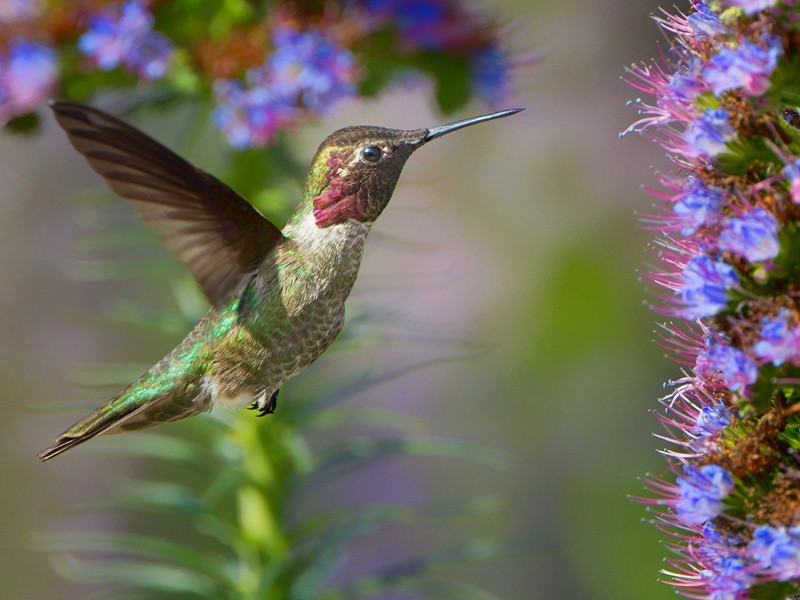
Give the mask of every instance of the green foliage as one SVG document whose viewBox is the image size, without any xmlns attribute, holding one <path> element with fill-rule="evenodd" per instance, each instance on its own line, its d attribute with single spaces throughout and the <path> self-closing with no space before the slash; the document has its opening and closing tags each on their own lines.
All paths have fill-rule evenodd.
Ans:
<svg viewBox="0 0 800 600">
<path fill-rule="evenodd" d="M 36 129 L 40 126 L 40 117 L 35 113 L 29 113 L 29 114 L 18 117 L 11 120 L 5 126 L 8 131 L 12 133 L 27 133 Z"/>
<path fill-rule="evenodd" d="M 793 598 L 793 594 L 796 590 L 796 586 L 786 582 L 770 582 L 752 587 L 748 591 L 749 598 L 753 600 L 785 600 Z"/>
<path fill-rule="evenodd" d="M 783 431 L 779 434 L 779 438 L 786 443 L 795 451 L 800 451 L 800 417 L 794 417 L 789 422 Z"/>
<path fill-rule="evenodd" d="M 785 223 L 778 235 L 780 246 L 780 250 L 775 260 L 775 264 L 777 268 L 776 276 L 783 279 L 800 277 L 800 227 L 795 223 Z"/>
<path fill-rule="evenodd" d="M 796 106 L 800 105 L 800 59 L 795 56 L 779 61 L 770 78 L 770 85 L 767 95 L 772 101 L 776 107 L 780 108 L 784 106 Z"/>
<path fill-rule="evenodd" d="M 727 144 L 727 152 L 720 154 L 717 158 L 720 168 L 729 174 L 742 176 L 753 170 L 761 168 L 774 164 L 781 164 L 780 161 L 766 143 L 762 137 L 752 137 L 744 138 L 740 137 Z"/>
</svg>

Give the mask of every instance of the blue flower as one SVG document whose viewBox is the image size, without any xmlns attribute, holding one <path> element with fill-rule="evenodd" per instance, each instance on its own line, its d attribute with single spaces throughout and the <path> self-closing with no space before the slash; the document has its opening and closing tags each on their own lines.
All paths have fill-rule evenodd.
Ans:
<svg viewBox="0 0 800 600">
<path fill-rule="evenodd" d="M 358 70 L 355 59 L 351 52 L 335 44 L 319 31 L 314 29 L 300 32 L 289 27 L 279 27 L 274 30 L 272 39 L 275 50 L 268 60 L 266 70 L 260 72 L 256 69 L 251 76 L 254 82 L 275 86 L 278 92 L 288 99 L 298 98 L 304 107 L 323 113 L 330 111 L 332 107 L 340 101 L 354 96 L 356 92 L 354 81 Z"/>
<path fill-rule="evenodd" d="M 790 327 L 789 322 L 792 314 L 786 309 L 782 309 L 777 317 L 766 317 L 762 319 L 761 340 L 753 346 L 753 350 L 756 355 L 779 366 L 788 360 L 797 359 L 800 355 L 800 327 Z"/>
<path fill-rule="evenodd" d="M 490 45 L 481 50 L 472 57 L 472 84 L 478 94 L 492 107 L 499 108 L 505 105 L 510 95 L 511 89 L 511 82 L 509 62 L 506 54 L 498 45 Z"/>
<path fill-rule="evenodd" d="M 27 113 L 51 94 L 56 84 L 58 75 L 58 61 L 56 52 L 48 46 L 19 39 L 15 39 L 10 43 L 6 57 L 0 56 L 0 126 L 13 117 Z"/>
<path fill-rule="evenodd" d="M 696 5 L 697 12 L 690 14 L 687 19 L 688 24 L 691 26 L 698 38 L 703 38 L 726 33 L 728 32 L 728 28 L 720 22 L 717 16 L 712 13 L 708 7 L 701 2 Z"/>
<path fill-rule="evenodd" d="M 731 408 L 720 402 L 713 406 L 707 406 L 702 408 L 697 416 L 695 424 L 689 431 L 696 436 L 696 437 L 689 442 L 689 446 L 697 452 L 703 452 L 708 450 L 707 443 L 715 434 L 722 430 L 732 422 L 733 418 L 733 412 Z"/>
<path fill-rule="evenodd" d="M 144 4 L 137 0 L 129 0 L 122 5 L 116 4 L 109 6 L 102 12 L 91 17 L 89 30 L 78 39 L 78 49 L 93 60 L 101 70 L 110 70 L 123 65 L 135 71 L 144 80 L 154 80 L 162 77 L 166 74 L 175 47 L 166 36 L 152 30 L 154 19 Z"/>
<path fill-rule="evenodd" d="M 742 256 L 751 262 L 758 262 L 774 258 L 778 254 L 780 247 L 777 235 L 780 226 L 774 215 L 763 208 L 758 207 L 746 213 L 740 217 L 727 219 L 724 229 L 720 235 L 719 248 Z"/>
<path fill-rule="evenodd" d="M 713 522 L 707 522 L 702 528 L 702 537 L 695 541 L 697 548 L 696 552 L 704 569 L 699 574 L 700 578 L 705 582 L 709 597 L 714 600 L 734 600 L 740 597 L 737 593 L 750 587 L 755 579 L 753 572 L 753 562 L 742 548 L 743 538 L 735 534 L 719 530 Z"/>
<path fill-rule="evenodd" d="M 390 18 L 392 23 L 399 31 L 404 41 L 410 45 L 430 50 L 440 50 L 450 43 L 451 27 L 447 26 L 447 13 L 445 3 L 441 0 L 367 0 L 367 9 L 375 14 Z"/>
<path fill-rule="evenodd" d="M 218 104 L 212 114 L 212 122 L 216 127 L 224 132 L 229 145 L 238 150 L 265 145 L 271 142 L 279 129 L 285 127 L 297 117 L 298 109 L 284 98 L 265 87 L 245 88 L 242 82 L 234 80 L 218 80 L 213 87 Z"/>
<path fill-rule="evenodd" d="M 705 84 L 700 75 L 701 62 L 694 57 L 685 61 L 677 67 L 676 71 L 669 77 L 669 81 L 663 92 L 663 98 L 660 99 L 659 104 L 669 104 L 669 99 L 676 99 L 682 101 L 682 104 L 690 104 L 694 102 L 697 95 L 705 89 Z"/>
<path fill-rule="evenodd" d="M 743 351 L 714 340 L 709 340 L 705 353 L 698 354 L 695 371 L 702 376 L 719 378 L 728 389 L 734 392 L 738 391 L 755 382 L 758 376 L 758 365 Z"/>
<path fill-rule="evenodd" d="M 782 42 L 779 37 L 771 36 L 761 40 L 765 47 L 743 40 L 737 48 L 725 48 L 709 60 L 704 70 L 705 80 L 711 87 L 716 97 L 729 90 L 741 88 L 744 96 L 760 96 L 769 88 L 769 79 L 776 66 L 778 58 L 783 54 Z"/>
<path fill-rule="evenodd" d="M 685 145 L 684 152 L 691 157 L 713 157 L 726 149 L 726 143 L 734 138 L 736 133 L 729 121 L 729 112 L 723 108 L 715 109 L 707 108 L 701 116 L 690 123 L 683 135 Z"/>
<path fill-rule="evenodd" d="M 733 477 L 723 468 L 712 463 L 698 468 L 691 465 L 684 465 L 684 476 L 676 479 L 678 490 L 678 496 L 675 506 L 678 516 L 685 524 L 694 525 L 704 523 L 720 514 L 723 510 L 723 500 L 730 494 L 734 486 Z"/>
<path fill-rule="evenodd" d="M 695 319 L 714 315 L 726 307 L 728 301 L 727 290 L 738 284 L 738 277 L 731 266 L 723 262 L 715 261 L 705 255 L 700 255 L 692 258 L 686 265 L 682 273 L 682 281 L 679 290 L 683 306 L 682 315 L 686 318 Z"/>
<path fill-rule="evenodd" d="M 787 527 L 774 527 L 767 525 L 757 527 L 748 548 L 751 554 L 760 567 L 768 571 L 771 576 L 780 581 L 784 581 L 800 577 L 800 526 Z"/>
<path fill-rule="evenodd" d="M 272 40 L 275 49 L 262 66 L 248 70 L 245 84 L 237 80 L 218 80 L 214 88 L 217 104 L 212 115 L 213 124 L 225 133 L 228 143 L 236 149 L 265 145 L 271 142 L 278 131 L 292 125 L 306 111 L 327 113 L 343 100 L 356 95 L 355 82 L 359 74 L 358 66 L 352 53 L 338 46 L 319 30 L 311 29 L 303 32 L 284 25 L 273 29 Z"/>
<path fill-rule="evenodd" d="M 681 195 L 680 200 L 673 207 L 674 212 L 682 226 L 681 233 L 685 235 L 690 235 L 696 232 L 700 227 L 705 226 L 716 220 L 721 213 L 721 209 L 724 204 L 725 198 L 721 189 L 699 182 L 695 179 L 691 179 L 688 185 Z"/>
</svg>

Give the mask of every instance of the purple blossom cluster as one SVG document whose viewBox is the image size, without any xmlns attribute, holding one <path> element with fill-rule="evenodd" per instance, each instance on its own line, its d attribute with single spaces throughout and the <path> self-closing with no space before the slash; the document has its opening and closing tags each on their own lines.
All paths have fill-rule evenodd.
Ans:
<svg viewBox="0 0 800 600">
<path fill-rule="evenodd" d="M 800 18 L 794 2 L 732 0 L 710 3 L 692 0 L 688 11 L 658 16 L 658 23 L 675 42 L 660 62 L 632 66 L 628 82 L 645 96 L 636 102 L 640 117 L 629 130 L 645 133 L 668 151 L 676 172 L 661 179 L 667 191 L 653 193 L 664 202 L 645 221 L 659 235 L 657 260 L 661 268 L 647 277 L 661 303 L 655 308 L 675 321 L 665 326 L 664 343 L 684 369 L 684 377 L 671 383 L 671 391 L 662 401 L 667 410 L 658 417 L 669 433 L 660 437 L 679 449 L 664 449 L 675 483 L 651 475 L 645 482 L 652 496 L 641 501 L 656 508 L 656 525 L 674 537 L 672 568 L 665 571 L 679 592 L 689 597 L 728 600 L 747 598 L 763 585 L 780 585 L 771 597 L 787 597 L 800 592 L 800 496 L 772 490 L 778 481 L 800 483 L 799 444 L 782 435 L 787 427 L 800 428 L 800 219 L 800 131 L 786 114 L 781 86 L 795 85 L 777 71 L 797 63 L 796 24 Z"/>
<path fill-rule="evenodd" d="M 363 74 L 355 55 L 338 42 L 335 30 L 312 27 L 301 30 L 287 23 L 279 24 L 272 29 L 271 43 L 273 50 L 261 66 L 249 70 L 243 79 L 220 79 L 214 85 L 217 107 L 214 113 L 214 124 L 224 132 L 230 145 L 238 149 L 269 144 L 278 132 L 290 127 L 306 114 L 331 112 L 341 101 L 357 96 L 357 84 Z M 499 43 L 488 40 L 476 44 L 476 22 L 454 0 L 366 0 L 353 4 L 365 30 L 373 30 L 388 25 L 396 30 L 405 51 L 451 52 L 467 57 L 471 68 L 471 83 L 475 93 L 492 106 L 504 105 L 511 93 L 511 61 Z"/>
<path fill-rule="evenodd" d="M 78 40 L 78 49 L 88 57 L 102 70 L 110 70 L 123 65 L 137 73 L 140 78 L 150 81 L 163 78 L 169 67 L 174 48 L 173 44 L 165 35 L 153 30 L 154 18 L 144 2 L 137 0 L 129 0 L 125 2 L 108 5 L 101 11 L 90 18 L 88 30 Z"/>
<path fill-rule="evenodd" d="M 147 82 L 158 80 L 176 96 L 208 91 L 216 102 L 212 120 L 235 149 L 243 149 L 271 144 L 278 132 L 291 129 L 311 116 L 330 113 L 344 101 L 365 92 L 371 94 L 388 81 L 386 74 L 406 73 L 411 62 L 433 77 L 466 79 L 453 89 L 465 88 L 493 106 L 505 105 L 510 95 L 512 62 L 495 27 L 469 11 L 462 0 L 333 0 L 299 9 L 292 3 L 269 3 L 263 9 L 245 8 L 234 10 L 215 0 L 106 0 L 102 2 L 57 3 L 38 0 L 0 0 L 0 24 L 37 41 L 6 39 L 0 46 L 0 128 L 13 118 L 32 111 L 60 85 L 61 91 L 84 97 L 112 84 L 130 85 L 130 78 L 98 77 L 94 72 L 122 69 Z M 371 38 L 383 35 L 391 31 L 391 46 L 380 51 L 384 74 L 368 70 Z M 442 72 L 440 57 L 447 57 L 469 68 Z M 71 60 L 75 50 L 86 60 Z M 451 104 L 467 100 L 446 98 Z"/>
<path fill-rule="evenodd" d="M 268 55 L 265 64 L 248 71 L 245 84 L 238 80 L 218 80 L 214 86 L 218 104 L 213 115 L 214 124 L 225 133 L 228 143 L 237 150 L 269 143 L 279 130 L 289 127 L 307 112 L 327 113 L 343 100 L 354 97 L 359 70 L 353 54 L 335 43 L 325 32 L 315 29 L 300 31 L 286 25 L 274 29 L 272 35 L 273 52 Z"/>
<path fill-rule="evenodd" d="M 10 119 L 28 113 L 53 92 L 57 83 L 58 75 L 58 61 L 56 52 L 49 46 L 21 39 L 16 39 L 11 41 L 6 52 L 0 51 L 0 126 L 5 125 Z"/>
</svg>

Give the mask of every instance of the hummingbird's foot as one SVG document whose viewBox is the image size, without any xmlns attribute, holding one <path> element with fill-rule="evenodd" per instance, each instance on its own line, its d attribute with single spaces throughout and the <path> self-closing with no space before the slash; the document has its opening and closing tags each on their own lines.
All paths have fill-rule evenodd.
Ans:
<svg viewBox="0 0 800 600">
<path fill-rule="evenodd" d="M 277 407 L 277 397 L 280 390 L 275 390 L 267 401 L 266 397 L 266 393 L 262 394 L 259 399 L 250 404 L 247 408 L 253 410 L 259 409 L 259 414 L 255 415 L 258 417 L 262 417 L 269 414 L 273 414 Z"/>
</svg>

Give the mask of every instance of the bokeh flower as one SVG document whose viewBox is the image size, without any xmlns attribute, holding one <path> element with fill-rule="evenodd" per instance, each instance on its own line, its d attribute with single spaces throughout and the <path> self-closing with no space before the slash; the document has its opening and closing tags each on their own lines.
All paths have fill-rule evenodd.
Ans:
<svg viewBox="0 0 800 600">
<path fill-rule="evenodd" d="M 28 113 L 52 93 L 56 86 L 58 73 L 58 61 L 56 53 L 51 47 L 41 44 L 20 39 L 11 42 L 5 55 L 0 54 L 0 125 L 5 124 L 9 119 Z"/>
<path fill-rule="evenodd" d="M 90 18 L 88 30 L 79 38 L 78 45 L 79 50 L 92 59 L 101 70 L 110 70 L 123 65 L 134 71 L 144 80 L 158 80 L 166 74 L 172 56 L 174 45 L 165 35 L 153 30 L 154 18 L 144 3 L 137 0 L 127 0 L 126 2 L 108 5 L 100 12 Z"/>
<path fill-rule="evenodd" d="M 5 23 L 9 24 L 32 19 L 40 14 L 41 4 L 40 0 L 0 0 L 0 23 Z"/>
<path fill-rule="evenodd" d="M 279 130 L 289 127 L 304 112 L 310 111 L 324 114 L 331 111 L 342 101 L 355 96 L 359 69 L 352 53 L 341 47 L 319 30 L 300 31 L 283 24 L 274 30 L 272 40 L 275 50 L 268 57 L 264 65 L 248 70 L 245 83 L 237 80 L 218 80 L 215 85 L 215 95 L 218 103 L 213 115 L 214 124 L 224 132 L 230 145 L 238 149 L 268 144 Z"/>
</svg>

